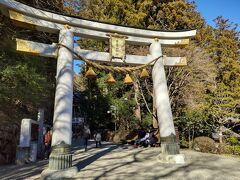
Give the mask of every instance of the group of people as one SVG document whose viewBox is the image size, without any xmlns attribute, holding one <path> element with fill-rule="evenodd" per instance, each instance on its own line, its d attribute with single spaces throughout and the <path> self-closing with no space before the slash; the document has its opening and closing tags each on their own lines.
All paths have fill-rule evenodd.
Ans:
<svg viewBox="0 0 240 180">
<path fill-rule="evenodd" d="M 49 127 L 48 127 L 45 132 L 43 137 L 44 151 L 44 159 L 48 159 L 51 151 L 51 147 L 52 133 L 52 129 Z M 87 151 L 88 141 L 91 137 L 91 134 L 89 126 L 84 126 L 84 131 L 82 137 L 84 141 L 84 147 L 85 151 Z M 94 134 L 94 138 L 96 143 L 96 148 L 101 147 L 102 144 L 101 143 L 102 138 L 101 133 L 100 131 L 96 131 Z"/>
<path fill-rule="evenodd" d="M 138 130 L 138 138 L 139 139 L 135 140 L 134 145 L 136 147 L 143 146 L 141 147 L 155 146 L 157 139 L 155 135 L 155 131 L 157 131 L 153 128 L 150 128 L 147 130 L 142 129 Z M 47 128 L 43 138 L 44 142 L 44 158 L 47 159 L 48 159 L 51 151 L 51 144 L 52 134 L 52 130 L 51 128 Z M 89 126 L 85 125 L 84 124 L 82 137 L 84 141 L 83 143 L 84 145 L 84 150 L 87 151 L 88 143 L 88 142 L 91 137 L 91 132 Z M 102 131 L 98 130 L 93 133 L 93 137 L 95 141 L 96 145 L 96 148 L 101 147 L 102 143 L 101 144 L 102 138 L 101 132 Z"/>
<path fill-rule="evenodd" d="M 88 141 L 90 139 L 91 135 L 90 128 L 88 126 L 84 126 L 84 131 L 83 135 L 84 141 L 84 147 L 85 151 L 87 151 Z M 94 136 L 94 137 L 96 144 L 96 148 L 99 147 L 101 147 L 101 141 L 102 137 L 100 131 L 96 131 L 93 136 Z"/>
<path fill-rule="evenodd" d="M 138 138 L 134 143 L 134 147 L 136 147 L 143 146 L 141 147 L 155 146 L 157 141 L 157 138 L 155 136 L 155 129 L 151 128 L 148 130 L 142 130 L 144 129 L 139 130 L 138 137 Z"/>
</svg>

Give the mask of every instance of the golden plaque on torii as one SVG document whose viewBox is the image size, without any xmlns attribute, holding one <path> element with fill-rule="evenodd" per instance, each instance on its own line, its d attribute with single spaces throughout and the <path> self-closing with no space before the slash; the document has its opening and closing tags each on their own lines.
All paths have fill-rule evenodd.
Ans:
<svg viewBox="0 0 240 180">
<path fill-rule="evenodd" d="M 111 59 L 114 58 L 118 58 L 124 60 L 125 60 L 125 42 L 126 36 L 124 36 L 114 33 L 116 34 L 110 34 L 110 49 Z"/>
</svg>

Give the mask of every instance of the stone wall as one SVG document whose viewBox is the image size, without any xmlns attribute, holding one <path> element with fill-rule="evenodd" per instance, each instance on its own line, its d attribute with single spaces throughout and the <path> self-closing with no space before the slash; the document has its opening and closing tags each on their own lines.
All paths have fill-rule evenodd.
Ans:
<svg viewBox="0 0 240 180">
<path fill-rule="evenodd" d="M 16 148 L 18 143 L 19 135 L 19 128 L 17 125 L 13 125 L 9 124 L 10 125 L 3 124 L 1 125 L 0 126 L 0 165 L 13 163 L 15 162 L 16 152 Z"/>
</svg>

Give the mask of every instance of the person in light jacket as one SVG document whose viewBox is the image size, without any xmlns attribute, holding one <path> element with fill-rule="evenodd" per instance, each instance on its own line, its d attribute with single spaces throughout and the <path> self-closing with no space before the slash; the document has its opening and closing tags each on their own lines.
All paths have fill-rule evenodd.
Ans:
<svg viewBox="0 0 240 180">
<path fill-rule="evenodd" d="M 84 143 L 84 148 L 86 152 L 87 150 L 88 140 L 90 137 L 91 133 L 89 127 L 90 126 L 84 126 L 84 131 L 83 135 Z"/>
<path fill-rule="evenodd" d="M 101 133 L 99 132 L 98 131 L 95 135 L 96 147 L 97 149 L 97 147 L 101 147 Z"/>
</svg>

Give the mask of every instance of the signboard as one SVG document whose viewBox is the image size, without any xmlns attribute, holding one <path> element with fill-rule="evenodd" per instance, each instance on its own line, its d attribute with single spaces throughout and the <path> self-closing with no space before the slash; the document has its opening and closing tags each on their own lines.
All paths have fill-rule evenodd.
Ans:
<svg viewBox="0 0 240 180">
<path fill-rule="evenodd" d="M 112 58 L 126 59 L 125 58 L 125 37 L 117 34 L 114 34 L 110 35 L 110 53 Z"/>
<path fill-rule="evenodd" d="M 84 118 L 82 117 L 74 117 L 76 118 L 72 118 L 72 124 L 83 124 L 84 122 Z"/>
</svg>

